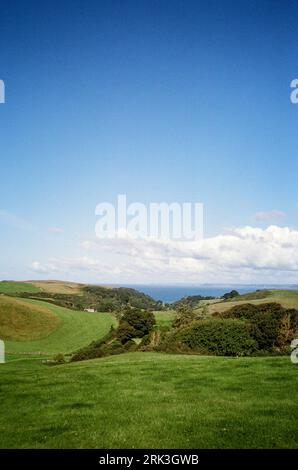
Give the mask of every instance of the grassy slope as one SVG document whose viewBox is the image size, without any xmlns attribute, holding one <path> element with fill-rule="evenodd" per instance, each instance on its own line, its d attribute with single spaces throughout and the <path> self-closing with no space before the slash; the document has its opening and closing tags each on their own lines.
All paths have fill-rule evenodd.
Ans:
<svg viewBox="0 0 298 470">
<path fill-rule="evenodd" d="M 209 313 L 225 311 L 237 305 L 248 303 L 255 304 L 255 305 L 263 303 L 274 302 L 280 303 L 282 305 L 287 308 L 294 308 L 298 309 L 298 290 L 273 290 L 268 292 L 268 296 L 264 298 L 258 299 L 247 299 L 246 296 L 241 297 L 237 300 L 226 301 L 222 301 L 217 303 L 210 304 L 208 308 Z"/>
<path fill-rule="evenodd" d="M 48 335 L 58 328 L 60 321 L 59 317 L 43 305 L 43 306 L 29 304 L 21 299 L 17 299 L 2 295 L 0 297 L 0 335 L 1 339 L 6 340 L 22 341 L 39 339 Z"/>
<path fill-rule="evenodd" d="M 14 294 L 27 292 L 28 293 L 35 293 L 40 292 L 40 288 L 28 282 L 24 282 L 4 281 L 0 281 L 0 293 L 7 294 Z"/>
<path fill-rule="evenodd" d="M 71 282 L 57 281 L 54 280 L 50 281 L 30 281 L 35 287 L 42 291 L 48 292 L 50 293 L 73 294 L 79 294 L 83 286 L 84 288 L 84 284 L 82 284 Z"/>
<path fill-rule="evenodd" d="M 0 447 L 109 448 L 213 448 L 282 448 L 298 446 L 297 414 L 298 410 L 296 395 L 298 366 L 291 364 L 289 357 L 253 358 L 227 358 L 156 354 L 152 353 L 133 353 L 95 360 L 53 367 L 42 366 L 37 359 L 17 359 L 0 367 Z"/>
<path fill-rule="evenodd" d="M 75 311 L 49 304 L 42 301 L 24 300 L 24 303 L 36 307 L 45 307 L 60 319 L 59 327 L 53 332 L 47 336 L 41 339 L 32 341 L 5 341 L 6 353 L 28 353 L 39 352 L 45 355 L 50 355 L 58 353 L 68 353 L 87 345 L 92 341 L 105 335 L 109 330 L 111 325 L 116 323 L 115 317 L 107 313 L 91 313 Z"/>
</svg>

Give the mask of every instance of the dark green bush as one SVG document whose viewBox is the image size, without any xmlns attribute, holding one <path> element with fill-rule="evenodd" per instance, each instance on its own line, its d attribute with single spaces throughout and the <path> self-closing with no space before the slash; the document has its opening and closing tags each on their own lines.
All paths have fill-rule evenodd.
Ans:
<svg viewBox="0 0 298 470">
<path fill-rule="evenodd" d="M 271 352 L 283 350 L 287 351 L 290 343 L 294 336 L 298 326 L 298 312 L 294 309 L 287 309 L 275 302 L 256 305 L 250 304 L 243 304 L 232 308 L 222 313 L 215 313 L 214 316 L 224 319 L 229 319 L 233 318 L 245 320 L 247 321 L 249 332 L 252 338 L 257 342 L 259 351 L 267 351 Z"/>
<path fill-rule="evenodd" d="M 123 344 L 117 338 L 110 343 L 106 344 L 103 344 L 101 349 L 104 356 L 120 354 L 124 353 L 125 351 Z"/>
<path fill-rule="evenodd" d="M 241 304 L 231 308 L 231 309 L 219 313 L 217 312 L 214 313 L 214 316 L 221 318 L 230 318 L 247 319 L 249 320 L 255 318 L 258 314 L 258 307 L 255 305 L 248 303 L 246 304 Z"/>
<path fill-rule="evenodd" d="M 137 336 L 137 333 L 134 327 L 132 326 L 124 320 L 122 320 L 116 332 L 118 338 L 122 344 L 124 344 L 133 338 Z"/>
<path fill-rule="evenodd" d="M 180 329 L 167 335 L 165 342 L 165 348 L 171 350 L 176 349 L 179 351 L 188 349 L 189 351 L 198 352 L 204 354 L 211 354 L 232 356 L 243 355 L 249 355 L 255 352 L 257 348 L 257 343 L 250 335 L 246 322 L 240 320 L 232 319 L 223 320 L 221 319 L 213 319 L 209 320 L 203 320 L 194 322 L 189 326 Z"/>
<path fill-rule="evenodd" d="M 71 359 L 72 362 L 80 361 L 102 357 L 105 355 L 101 349 L 102 348 L 86 348 L 88 349 L 83 349 L 74 354 Z"/>
<path fill-rule="evenodd" d="M 238 291 L 234 290 L 233 290 L 229 292 L 224 294 L 222 297 L 222 298 L 226 300 L 234 298 L 239 296 L 240 295 Z"/>
<path fill-rule="evenodd" d="M 127 324 L 131 326 L 134 330 L 134 337 L 142 337 L 150 333 L 155 324 L 155 319 L 154 314 L 150 311 L 144 311 L 137 309 L 128 308 L 124 312 L 120 321 L 119 330 L 124 323 L 126 329 Z"/>
</svg>

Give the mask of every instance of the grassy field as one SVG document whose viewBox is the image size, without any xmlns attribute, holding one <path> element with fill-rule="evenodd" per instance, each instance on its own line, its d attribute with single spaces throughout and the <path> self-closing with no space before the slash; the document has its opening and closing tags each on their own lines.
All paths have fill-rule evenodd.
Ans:
<svg viewBox="0 0 298 470">
<path fill-rule="evenodd" d="M 169 311 L 154 312 L 154 314 L 156 322 L 156 326 L 159 331 L 165 331 L 169 330 L 174 319 L 176 315 L 175 310 L 171 310 Z"/>
<path fill-rule="evenodd" d="M 22 303 L 32 307 L 34 309 L 45 309 L 59 319 L 59 323 L 54 331 L 37 340 L 17 341 L 5 341 L 6 351 L 8 354 L 33 353 L 40 353 L 43 355 L 50 355 L 60 353 L 69 353 L 89 344 L 93 340 L 98 339 L 105 335 L 109 330 L 111 326 L 117 324 L 115 319 L 110 313 L 91 313 L 75 311 L 53 305 L 42 301 L 24 300 L 22 298 Z M 0 325 L 0 336 L 1 334 L 1 323 Z"/>
<path fill-rule="evenodd" d="M 31 283 L 27 282 L 2 281 L 0 281 L 0 293 L 7 294 L 12 294 L 10 295 L 21 293 L 35 293 L 40 292 L 40 288 Z"/>
<path fill-rule="evenodd" d="M 48 335 L 58 328 L 60 322 L 60 318 L 44 306 L 34 305 L 23 300 L 1 295 L 0 298 L 0 329 L 1 339 L 5 340 L 20 341 L 39 339 Z"/>
<path fill-rule="evenodd" d="M 288 308 L 294 308 L 298 309 L 298 290 L 271 290 L 266 297 L 262 298 L 252 299 L 248 299 L 247 296 L 241 296 L 234 300 L 215 302 L 208 304 L 208 313 L 221 312 L 225 311 L 237 305 L 249 303 L 257 305 L 262 303 L 275 302 L 280 303 L 283 307 Z"/>
<path fill-rule="evenodd" d="M 7 364 L 0 366 L 0 448 L 26 447 L 57 448 L 219 448 L 298 448 L 298 431 L 297 426 L 298 406 L 296 397 L 297 387 L 297 366 L 290 363 L 289 357 L 253 358 L 232 358 L 171 355 L 152 353 L 132 353 L 95 360 L 52 367 L 42 365 L 40 359 L 22 359 L 15 357 Z"/>
<path fill-rule="evenodd" d="M 32 284 L 41 291 L 52 293 L 69 294 L 79 294 L 84 284 L 82 284 L 71 282 L 57 281 L 53 280 L 51 281 L 31 281 Z"/>
<path fill-rule="evenodd" d="M 8 297 L 0 294 L 0 337 L 10 338 L 5 341 L 7 363 L 0 366 L 0 448 L 298 448 L 298 432 L 297 428 L 298 406 L 296 397 L 298 366 L 291 363 L 290 357 L 263 357 L 231 358 L 137 352 L 56 366 L 43 365 L 42 359 L 60 353 L 68 354 L 105 335 L 116 321 L 112 314 L 79 312 L 41 301 Z M 287 307 L 298 307 L 298 291 L 269 291 L 267 298 L 248 299 L 240 298 L 236 301 L 210 303 L 209 312 L 228 309 L 240 303 L 258 303 L 276 301 Z M 157 334 L 170 328 L 176 312 L 155 312 Z M 1 293 L 24 292 L 22 284 L 32 288 L 30 283 L 17 283 L 18 292 L 14 283 L 0 283 Z M 55 289 L 68 289 L 63 285 L 49 284 Z"/>
</svg>

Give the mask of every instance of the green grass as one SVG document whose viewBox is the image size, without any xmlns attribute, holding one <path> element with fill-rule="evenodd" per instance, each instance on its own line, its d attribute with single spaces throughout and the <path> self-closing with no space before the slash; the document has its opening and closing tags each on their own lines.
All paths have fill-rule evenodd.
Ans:
<svg viewBox="0 0 298 470">
<path fill-rule="evenodd" d="M 298 290 L 275 290 L 271 291 L 270 299 L 277 302 L 282 304 L 284 307 L 289 308 L 294 308 L 298 309 Z"/>
<path fill-rule="evenodd" d="M 29 293 L 35 293 L 40 292 L 40 288 L 32 284 L 27 282 L 5 281 L 0 281 L 0 293 L 7 294 Z"/>
<path fill-rule="evenodd" d="M 91 313 L 76 311 L 56 306 L 42 301 L 26 300 L 21 301 L 33 307 L 46 308 L 56 316 L 60 321 L 58 327 L 50 334 L 40 339 L 31 341 L 5 341 L 6 353 L 16 354 L 25 353 L 40 353 L 44 355 L 50 355 L 60 353 L 70 353 L 87 345 L 94 340 L 99 339 L 109 332 L 111 325 L 116 325 L 116 320 L 110 313 Z"/>
<path fill-rule="evenodd" d="M 165 331 L 169 330 L 174 319 L 176 315 L 175 311 L 174 310 L 171 310 L 167 311 L 158 311 L 154 312 L 155 319 L 156 321 L 156 325 L 157 329 L 161 331 Z"/>
<path fill-rule="evenodd" d="M 35 312 L 45 309 L 60 322 L 52 332 L 44 331 L 44 337 L 25 341 L 6 341 L 7 363 L 0 366 L 0 448 L 298 448 L 297 419 L 298 415 L 297 390 L 298 366 L 291 363 L 289 357 L 235 358 L 159 354 L 155 353 L 132 353 L 52 367 L 42 364 L 42 358 L 59 353 L 70 353 L 105 335 L 116 321 L 111 314 L 78 312 L 44 302 L 20 299 L 13 302 L 20 302 Z M 277 291 L 271 291 L 266 299 L 250 300 L 251 304 L 273 301 L 279 302 L 286 307 L 298 307 L 298 291 Z M 167 331 L 176 314 L 172 311 L 155 313 L 158 331 Z M 209 305 L 210 312 L 215 308 L 231 308 L 237 301 Z M 1 288 L 17 288 L 8 283 L 0 283 L 0 294 Z M 5 297 L 0 296 L 0 302 L 7 301 Z"/>
<path fill-rule="evenodd" d="M 0 448 L 216 448 L 298 448 L 297 411 L 297 378 L 298 366 L 291 364 L 289 357 L 253 358 L 227 358 L 156 354 L 152 353 L 131 353 L 123 355 L 53 367 L 43 366 L 39 359 L 20 359 L 15 355 L 8 364 L 0 366 Z"/>
</svg>

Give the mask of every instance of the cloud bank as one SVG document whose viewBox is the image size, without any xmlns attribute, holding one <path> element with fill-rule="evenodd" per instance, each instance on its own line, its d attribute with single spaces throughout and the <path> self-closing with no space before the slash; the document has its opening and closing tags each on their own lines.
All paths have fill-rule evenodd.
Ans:
<svg viewBox="0 0 298 470">
<path fill-rule="evenodd" d="M 34 272 L 50 275 L 54 274 L 75 275 L 86 273 L 99 282 L 113 282 L 117 283 L 130 282 L 137 283 L 148 282 L 211 283 L 282 283 L 297 282 L 298 276 L 298 230 L 287 227 L 272 225 L 265 229 L 250 226 L 235 228 L 226 233 L 196 241 L 169 241 L 154 239 L 134 239 L 128 233 L 122 232 L 116 239 L 96 240 L 84 240 L 81 245 L 84 256 L 77 258 L 54 260 L 44 263 L 37 261 L 32 263 L 31 268 Z"/>
</svg>

